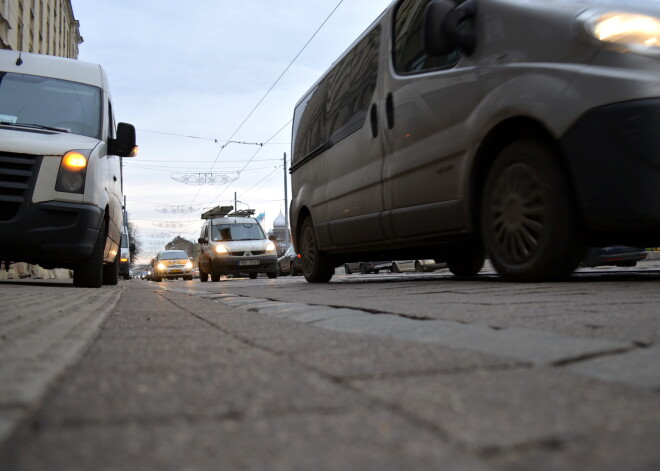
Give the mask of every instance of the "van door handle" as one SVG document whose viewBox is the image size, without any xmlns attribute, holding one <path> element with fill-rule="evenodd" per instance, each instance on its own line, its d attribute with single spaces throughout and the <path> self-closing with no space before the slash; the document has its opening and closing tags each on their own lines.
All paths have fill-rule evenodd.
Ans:
<svg viewBox="0 0 660 471">
<path fill-rule="evenodd" d="M 391 129 L 393 128 L 395 123 L 394 120 L 394 112 L 393 97 L 391 92 L 387 94 L 385 107 L 386 105 L 386 115 L 388 128 Z"/>
<path fill-rule="evenodd" d="M 377 105 L 373 104 L 370 111 L 370 117 L 371 125 L 372 137 L 375 138 L 378 136 L 378 122 Z"/>
</svg>

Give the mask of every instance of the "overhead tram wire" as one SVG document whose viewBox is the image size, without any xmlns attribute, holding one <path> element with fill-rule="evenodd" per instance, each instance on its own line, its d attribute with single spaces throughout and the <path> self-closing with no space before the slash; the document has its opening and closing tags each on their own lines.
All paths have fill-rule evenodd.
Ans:
<svg viewBox="0 0 660 471">
<path fill-rule="evenodd" d="M 265 99 L 279 82 L 289 69 L 324 26 L 343 2 L 345 0 L 340 0 L 333 9 L 301 49 L 291 61 L 280 75 L 243 121 L 229 138 L 230 142 L 238 132 L 254 113 Z M 223 146 L 218 153 L 210 169 L 211 171 L 213 169 L 221 153 L 226 146 Z M 194 202 L 202 188 L 201 185 L 191 203 Z M 267 144 L 270 141 L 266 141 Z"/>
</svg>

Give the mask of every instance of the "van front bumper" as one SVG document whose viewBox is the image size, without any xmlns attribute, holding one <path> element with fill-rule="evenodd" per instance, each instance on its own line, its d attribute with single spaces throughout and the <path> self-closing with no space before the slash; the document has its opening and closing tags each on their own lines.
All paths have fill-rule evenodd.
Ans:
<svg viewBox="0 0 660 471">
<path fill-rule="evenodd" d="M 249 257 L 241 256 L 225 256 L 214 258 L 212 264 L 213 273 L 221 275 L 275 272 L 277 269 L 277 258 L 275 254 L 268 254 Z"/>
<path fill-rule="evenodd" d="M 73 268 L 75 264 L 91 254 L 96 240 L 103 215 L 101 208 L 84 204 L 57 202 L 31 203 L 13 219 L 0 222 L 0 261 L 25 262 L 40 265 L 45 268 Z"/>
<path fill-rule="evenodd" d="M 592 234 L 602 237 L 602 241 L 613 240 L 647 246 L 660 245 L 660 97 L 625 102 L 594 108 L 583 115 L 568 131 L 560 141 L 572 177 L 580 211 L 587 230 Z"/>
</svg>

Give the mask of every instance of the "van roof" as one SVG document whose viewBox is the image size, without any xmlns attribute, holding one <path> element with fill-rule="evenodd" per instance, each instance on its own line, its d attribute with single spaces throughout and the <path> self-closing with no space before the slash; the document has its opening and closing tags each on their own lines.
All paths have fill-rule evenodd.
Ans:
<svg viewBox="0 0 660 471">
<path fill-rule="evenodd" d="M 106 89 L 108 82 L 103 68 L 99 65 L 77 60 L 45 55 L 9 50 L 0 50 L 0 71 L 31 75 L 42 76 L 86 84 Z M 17 65 L 19 54 L 22 61 L 21 65 Z"/>
</svg>

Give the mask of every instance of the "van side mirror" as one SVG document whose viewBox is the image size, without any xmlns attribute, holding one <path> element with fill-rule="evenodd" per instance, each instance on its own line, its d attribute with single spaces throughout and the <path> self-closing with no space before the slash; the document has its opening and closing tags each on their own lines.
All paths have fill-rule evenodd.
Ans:
<svg viewBox="0 0 660 471">
<path fill-rule="evenodd" d="M 201 244 L 207 244 L 208 242 L 208 241 L 205 237 L 202 237 L 198 238 L 198 243 Z"/>
<path fill-rule="evenodd" d="M 456 7 L 454 3 L 447 0 L 433 0 L 427 5 L 424 16 L 424 39 L 427 52 L 434 55 L 448 55 L 457 47 L 468 55 L 472 54 L 476 46 L 476 38 L 473 21 L 477 9 L 475 0 L 468 0 Z"/>
<path fill-rule="evenodd" d="M 112 140 L 109 153 L 112 155 L 117 155 L 123 157 L 131 157 L 135 156 L 136 140 L 136 133 L 133 125 L 126 123 L 118 123 L 117 127 L 116 138 Z"/>
<path fill-rule="evenodd" d="M 272 241 L 276 241 L 277 239 L 276 235 L 269 235 L 268 239 Z"/>
</svg>

